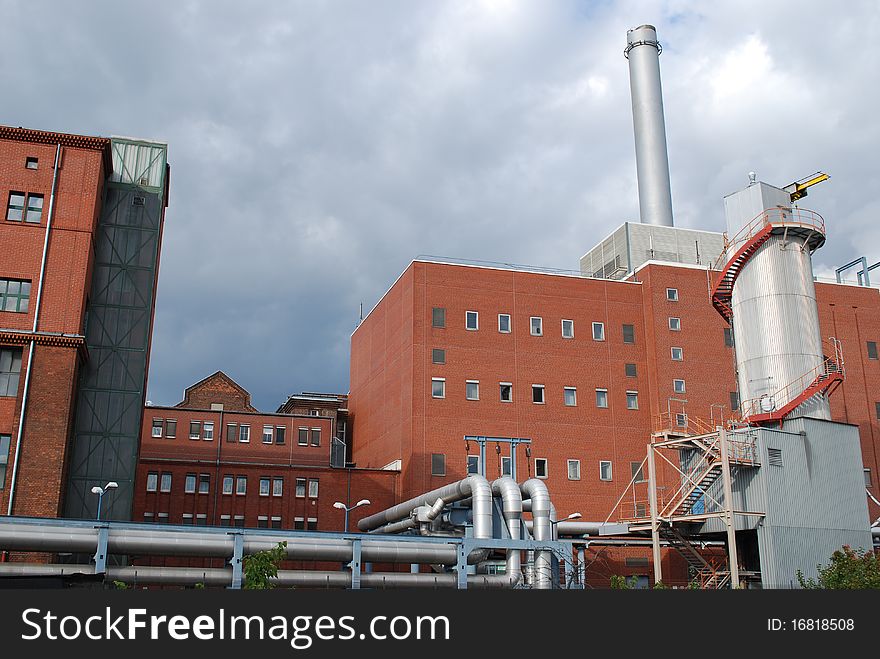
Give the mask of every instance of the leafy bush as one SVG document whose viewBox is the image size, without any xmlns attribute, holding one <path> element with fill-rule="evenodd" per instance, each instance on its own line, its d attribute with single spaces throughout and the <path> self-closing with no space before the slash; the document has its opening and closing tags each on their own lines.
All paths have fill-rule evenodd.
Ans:
<svg viewBox="0 0 880 659">
<path fill-rule="evenodd" d="M 876 551 L 854 550 L 848 546 L 844 546 L 839 550 L 835 551 L 832 556 L 830 564 L 824 567 L 817 565 L 818 580 L 806 579 L 801 571 L 797 571 L 798 582 L 801 587 L 807 589 L 880 589 L 880 558 Z"/>
<path fill-rule="evenodd" d="M 275 587 L 271 579 L 277 576 L 279 565 L 286 555 L 287 541 L 277 543 L 276 547 L 250 555 L 244 557 L 243 561 L 244 589 L 270 589 Z"/>
</svg>

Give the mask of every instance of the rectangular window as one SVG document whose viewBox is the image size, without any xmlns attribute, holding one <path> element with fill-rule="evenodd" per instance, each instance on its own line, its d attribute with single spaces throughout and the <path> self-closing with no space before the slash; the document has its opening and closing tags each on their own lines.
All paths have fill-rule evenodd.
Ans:
<svg viewBox="0 0 880 659">
<path fill-rule="evenodd" d="M 161 475 L 160 487 L 160 491 L 166 493 L 171 491 L 172 485 L 172 474 L 164 471 Z"/>
<path fill-rule="evenodd" d="M 163 523 L 167 524 L 169 520 L 169 514 L 166 512 L 160 512 L 157 516 L 157 522 L 159 523 Z"/>
<path fill-rule="evenodd" d="M 502 476 L 512 476 L 512 462 L 511 457 L 507 456 L 501 456 L 501 466 Z"/>
<path fill-rule="evenodd" d="M 244 515 L 235 515 L 233 521 L 233 526 L 239 528 L 244 528 L 246 524 Z"/>
<path fill-rule="evenodd" d="M 270 525 L 272 529 L 282 529 L 282 518 L 279 516 L 272 516 Z"/>
<path fill-rule="evenodd" d="M 733 347 L 734 344 L 732 330 L 729 326 L 724 329 L 724 345 L 727 347 Z"/>
<path fill-rule="evenodd" d="M 768 457 L 768 461 L 769 465 L 774 466 L 783 467 L 783 458 L 781 449 L 771 448 L 767 448 Z"/>
<path fill-rule="evenodd" d="M 500 397 L 501 402 L 512 402 L 512 383 L 502 382 L 499 383 Z"/>
<path fill-rule="evenodd" d="M 186 475 L 185 482 L 185 493 L 195 493 L 196 489 L 196 474 L 191 473 Z"/>
<path fill-rule="evenodd" d="M 258 528 L 268 528 L 269 525 L 268 516 L 258 516 Z"/>
<path fill-rule="evenodd" d="M 676 426 L 682 428 L 686 428 L 688 425 L 688 419 L 686 413 L 676 413 L 675 418 Z"/>
<path fill-rule="evenodd" d="M 308 484 L 308 494 L 309 498 L 317 498 L 319 494 L 319 483 L 318 479 L 309 479 Z"/>
<path fill-rule="evenodd" d="M 596 406 L 599 408 L 608 408 L 608 393 L 607 389 L 596 389 Z"/>
<path fill-rule="evenodd" d="M 626 363 L 625 366 L 625 373 L 626 377 L 637 377 L 637 368 L 636 364 L 632 363 Z"/>
<path fill-rule="evenodd" d="M 623 338 L 623 342 L 627 344 L 635 344 L 635 338 L 634 325 L 628 324 L 623 324 L 622 327 Z"/>
<path fill-rule="evenodd" d="M 305 519 L 301 517 L 296 517 L 294 520 L 294 524 L 293 529 L 296 530 L 305 530 Z"/>
<path fill-rule="evenodd" d="M 177 423 L 176 419 L 165 419 L 165 437 L 170 439 L 172 438 L 176 438 L 176 429 Z"/>
<path fill-rule="evenodd" d="M 34 170 L 38 169 L 38 157 L 26 157 L 26 168 L 29 169 Z"/>
<path fill-rule="evenodd" d="M 13 397 L 17 396 L 19 385 L 22 356 L 22 348 L 4 348 L 0 350 L 0 396 Z"/>
<path fill-rule="evenodd" d="M 439 307 L 432 307 L 432 327 L 437 328 L 445 328 L 446 324 L 445 322 L 446 316 L 446 312 L 445 308 Z"/>
<path fill-rule="evenodd" d="M 431 460 L 431 476 L 446 476 L 446 458 L 445 454 L 439 453 L 433 453 Z"/>
<path fill-rule="evenodd" d="M 877 343 L 873 341 L 867 341 L 867 354 L 869 359 L 876 360 L 878 359 L 878 352 Z"/>
<path fill-rule="evenodd" d="M 441 349 L 433 348 L 432 351 L 432 363 L 435 364 L 441 364 L 441 365 L 446 363 L 446 353 L 445 349 Z"/>
<path fill-rule="evenodd" d="M 20 221 L 23 219 L 29 223 L 40 223 L 41 219 L 44 202 L 44 195 L 32 193 L 27 195 L 20 192 L 10 192 L 7 209 L 6 219 L 9 221 Z"/>
<path fill-rule="evenodd" d="M 209 441 L 213 440 L 214 436 L 214 422 L 203 422 L 203 440 Z"/>
<path fill-rule="evenodd" d="M 41 221 L 44 200 L 43 195 L 30 193 L 28 196 L 27 201 L 27 208 L 25 221 L 29 223 L 40 223 Z"/>
<path fill-rule="evenodd" d="M 152 426 L 152 438 L 161 438 L 163 435 L 163 431 L 164 423 L 162 419 L 153 419 Z"/>
<path fill-rule="evenodd" d="M 237 424 L 231 423 L 227 425 L 226 438 L 227 442 L 236 442 L 238 438 L 238 428 Z"/>
<path fill-rule="evenodd" d="M 627 409 L 634 410 L 638 410 L 638 392 L 634 391 L 626 391 L 626 399 Z"/>
<path fill-rule="evenodd" d="M 307 531 L 318 531 L 318 522 L 317 518 L 307 518 Z"/>
<path fill-rule="evenodd" d="M 147 523 L 153 523 L 155 519 L 155 514 L 152 512 L 144 512 L 143 517 L 143 521 Z"/>
<path fill-rule="evenodd" d="M 279 497 L 283 496 L 283 478 L 273 478 L 272 485 L 272 497 Z"/>
<path fill-rule="evenodd" d="M 679 296 L 677 288 L 666 288 L 666 294 L 667 300 L 672 301 L 679 301 Z"/>
<path fill-rule="evenodd" d="M 880 421 L 880 402 L 876 402 L 875 405 L 876 418 Z"/>
<path fill-rule="evenodd" d="M 681 322 L 680 318 L 676 317 L 669 317 L 668 321 L 669 329 L 673 331 L 681 331 Z"/>
<path fill-rule="evenodd" d="M 864 472 L 864 480 L 866 488 L 873 488 L 871 469 L 865 467 Z"/>
<path fill-rule="evenodd" d="M 576 387 L 564 387 L 564 402 L 565 406 L 577 406 L 576 391 Z"/>
<path fill-rule="evenodd" d="M 686 387 L 685 380 L 681 379 L 673 379 L 673 387 L 674 393 L 679 394 L 686 393 Z"/>
<path fill-rule="evenodd" d="M 548 460 L 545 458 L 535 458 L 535 475 L 537 478 L 546 479 L 548 476 Z"/>
<path fill-rule="evenodd" d="M 304 498 L 306 494 L 306 478 L 297 478 L 295 485 L 295 497 L 300 498 Z"/>
<path fill-rule="evenodd" d="M 285 438 L 286 428 L 283 426 L 276 426 L 275 431 L 275 442 L 277 445 L 281 445 L 285 444 Z"/>
<path fill-rule="evenodd" d="M 146 492 L 156 492 L 158 485 L 158 472 L 148 472 L 146 484 Z M 0 436 L 0 464 L 3 464 L 4 454 L 8 452 L 8 441 L 7 436 Z M 3 451 L 4 441 L 5 439 L 6 451 Z"/>
<path fill-rule="evenodd" d="M 472 331 L 478 330 L 479 326 L 478 316 L 478 312 L 474 311 L 466 311 L 466 329 Z"/>
<path fill-rule="evenodd" d="M 269 478 L 259 478 L 259 496 L 264 497 L 270 496 L 270 488 L 271 484 Z"/>
<path fill-rule="evenodd" d="M 445 398 L 445 379 L 441 378 L 432 378 L 432 398 Z"/>
<path fill-rule="evenodd" d="M 248 443 L 250 438 L 250 426 L 246 424 L 241 424 L 239 430 L 239 442 L 244 443 Z"/>
<path fill-rule="evenodd" d="M 16 192 L 12 191 L 9 195 L 6 216 L 6 220 L 11 221 L 22 221 L 24 213 L 25 200 L 26 196 L 24 193 Z"/>
<path fill-rule="evenodd" d="M 580 480 L 580 460 L 569 459 L 567 460 L 568 480 Z"/>
<path fill-rule="evenodd" d="M 530 331 L 531 335 L 536 336 L 542 336 L 543 332 L 543 322 L 541 317 L 530 317 Z"/>
<path fill-rule="evenodd" d="M 222 514 L 220 517 L 220 526 L 223 527 L 230 527 L 231 525 L 231 516 L 227 514 Z"/>
<path fill-rule="evenodd" d="M 480 461 L 479 456 L 469 455 L 467 458 L 467 474 L 480 474 Z"/>
<path fill-rule="evenodd" d="M 642 518 L 647 517 L 647 505 L 644 503 L 635 503 L 635 518 Z"/>
<path fill-rule="evenodd" d="M 246 495 L 247 489 L 247 476 L 236 476 L 236 495 Z"/>
<path fill-rule="evenodd" d="M 739 395 L 737 391 L 731 391 L 730 394 L 730 407 L 732 411 L 739 411 Z"/>
<path fill-rule="evenodd" d="M 301 446 L 308 446 L 308 428 L 300 427 L 298 429 L 298 439 L 297 443 Z"/>
<path fill-rule="evenodd" d="M 605 341 L 605 332 L 604 323 L 600 322 L 592 322 L 592 332 L 593 340 L 598 341 Z"/>
<path fill-rule="evenodd" d="M 197 514 L 196 515 L 196 525 L 199 526 L 207 526 L 207 514 L 201 513 Z"/>
<path fill-rule="evenodd" d="M 199 488 L 198 490 L 199 494 L 208 494 L 210 491 L 210 474 L 199 474 Z"/>
<path fill-rule="evenodd" d="M 0 311 L 22 313 L 27 313 L 29 309 L 29 301 L 31 289 L 31 282 L 28 280 L 6 279 L 0 279 Z"/>
<path fill-rule="evenodd" d="M 479 381 L 468 380 L 466 383 L 466 400 L 479 400 Z"/>
<path fill-rule="evenodd" d="M 321 445 L 321 428 L 312 428 L 310 431 L 310 442 L 311 446 L 316 447 Z"/>
<path fill-rule="evenodd" d="M 612 481 L 612 461 L 600 461 L 599 465 L 600 471 L 599 476 L 602 481 Z"/>
<path fill-rule="evenodd" d="M 631 462 L 631 475 L 633 478 L 634 482 L 639 483 L 645 481 L 641 462 Z"/>
<path fill-rule="evenodd" d="M 197 440 L 201 438 L 201 423 L 198 421 L 190 421 L 189 439 Z"/>
<path fill-rule="evenodd" d="M 544 393 L 544 385 L 534 384 L 532 386 L 532 397 L 533 403 L 538 404 L 544 404 L 545 400 Z"/>
<path fill-rule="evenodd" d="M 574 329 L 573 320 L 564 319 L 561 321 L 562 329 L 562 338 L 570 339 L 574 338 Z"/>
<path fill-rule="evenodd" d="M 511 333 L 511 316 L 508 314 L 498 314 L 498 331 L 501 333 Z"/>
<path fill-rule="evenodd" d="M 683 361 L 683 349 L 680 347 L 671 347 L 671 359 L 674 361 Z"/>
<path fill-rule="evenodd" d="M 234 480 L 233 476 L 229 475 L 224 475 L 222 483 L 222 493 L 225 495 L 229 495 L 233 494 L 234 484 Z"/>
<path fill-rule="evenodd" d="M 273 434 L 273 426 L 269 425 L 263 425 L 262 442 L 265 444 L 272 444 L 274 439 Z"/>
</svg>

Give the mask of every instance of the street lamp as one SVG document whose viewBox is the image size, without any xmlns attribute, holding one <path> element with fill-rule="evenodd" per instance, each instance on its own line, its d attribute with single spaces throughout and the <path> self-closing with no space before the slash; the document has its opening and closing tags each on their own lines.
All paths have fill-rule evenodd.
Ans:
<svg viewBox="0 0 880 659">
<path fill-rule="evenodd" d="M 582 514 L 578 512 L 574 512 L 569 515 L 561 520 L 557 520 L 555 521 L 551 520 L 551 524 L 557 524 L 561 522 L 579 519 L 582 517 Z"/>
<path fill-rule="evenodd" d="M 332 507 L 345 511 L 345 518 L 344 527 L 346 533 L 349 529 L 349 512 L 359 507 L 369 505 L 371 502 L 367 499 L 362 499 L 352 506 L 350 508 L 341 502 L 335 502 Z"/>
<path fill-rule="evenodd" d="M 110 490 L 118 488 L 118 483 L 114 481 L 109 481 L 103 488 L 96 486 L 91 489 L 91 492 L 99 496 L 96 520 L 100 521 L 101 515 L 102 500 L 104 495 Z"/>
</svg>

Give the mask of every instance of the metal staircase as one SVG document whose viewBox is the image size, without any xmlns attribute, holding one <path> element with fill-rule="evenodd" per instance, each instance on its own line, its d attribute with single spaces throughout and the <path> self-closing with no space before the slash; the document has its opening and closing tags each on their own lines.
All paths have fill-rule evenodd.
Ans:
<svg viewBox="0 0 880 659">
<path fill-rule="evenodd" d="M 721 589 L 729 584 L 730 573 L 714 562 L 706 560 L 689 540 L 671 525 L 664 525 L 659 529 L 660 536 L 672 548 L 686 560 L 691 578 L 703 589 Z"/>
</svg>

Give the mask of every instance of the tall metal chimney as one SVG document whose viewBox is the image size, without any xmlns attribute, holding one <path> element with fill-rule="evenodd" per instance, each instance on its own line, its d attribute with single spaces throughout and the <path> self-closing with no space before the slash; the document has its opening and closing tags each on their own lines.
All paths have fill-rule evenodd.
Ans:
<svg viewBox="0 0 880 659">
<path fill-rule="evenodd" d="M 641 223 L 673 227 L 671 191 L 659 64 L 659 55 L 662 49 L 657 39 L 655 26 L 643 25 L 627 31 L 627 46 L 624 53 L 629 62 L 630 79 Z"/>
</svg>

